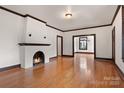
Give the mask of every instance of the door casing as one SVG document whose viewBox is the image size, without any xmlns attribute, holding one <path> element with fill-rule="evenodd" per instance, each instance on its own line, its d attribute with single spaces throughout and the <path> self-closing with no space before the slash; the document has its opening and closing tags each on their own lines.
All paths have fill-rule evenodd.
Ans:
<svg viewBox="0 0 124 93">
<path fill-rule="evenodd" d="M 63 37 L 59 35 L 57 35 L 56 41 L 56 45 L 57 57 L 58 55 L 58 38 L 61 38 L 61 56 L 63 56 Z"/>
</svg>

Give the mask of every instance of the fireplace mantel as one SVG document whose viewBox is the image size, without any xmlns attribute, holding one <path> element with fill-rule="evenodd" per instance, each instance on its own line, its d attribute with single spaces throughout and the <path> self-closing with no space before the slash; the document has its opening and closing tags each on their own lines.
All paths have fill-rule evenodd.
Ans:
<svg viewBox="0 0 124 93">
<path fill-rule="evenodd" d="M 21 46 L 50 46 L 51 44 L 38 43 L 17 43 Z"/>
</svg>

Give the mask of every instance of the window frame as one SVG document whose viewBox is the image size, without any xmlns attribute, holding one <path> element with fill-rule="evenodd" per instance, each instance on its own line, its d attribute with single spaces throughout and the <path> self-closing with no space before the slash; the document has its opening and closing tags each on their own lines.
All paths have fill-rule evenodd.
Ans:
<svg viewBox="0 0 124 93">
<path fill-rule="evenodd" d="M 88 47 L 87 43 L 87 37 L 81 36 L 79 38 L 79 50 L 87 50 L 87 45 Z M 81 41 L 82 41 L 86 42 L 86 48 L 81 48 Z M 84 40 L 81 39 L 84 38 Z"/>
</svg>

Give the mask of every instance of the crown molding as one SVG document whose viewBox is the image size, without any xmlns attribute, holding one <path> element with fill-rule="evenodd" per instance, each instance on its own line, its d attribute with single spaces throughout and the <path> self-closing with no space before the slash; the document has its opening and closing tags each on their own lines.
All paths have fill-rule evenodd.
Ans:
<svg viewBox="0 0 124 93">
<path fill-rule="evenodd" d="M 29 17 L 41 22 L 47 24 L 45 25 L 51 28 L 55 29 L 62 32 L 67 32 L 79 30 L 89 29 L 101 27 L 111 26 L 113 23 L 119 11 L 121 6 L 124 7 L 122 5 L 118 5 L 118 6 L 112 20 L 110 24 L 106 24 L 97 26 L 86 27 L 82 28 L 71 29 L 67 30 L 63 30 L 55 27 L 48 24 L 47 23 L 47 22 L 33 16 L 28 14 L 22 15 L 24 14 L 19 13 L 9 9 L 2 6 L 0 6 L 0 9 L 7 11 L 22 17 Z"/>
<path fill-rule="evenodd" d="M 120 9 L 122 5 L 118 5 L 118 6 L 115 13 L 111 22 L 111 26 L 112 25 Z"/>
<path fill-rule="evenodd" d="M 29 17 L 36 20 L 46 24 L 48 23 L 44 21 L 33 16 L 28 14 L 27 14 L 23 16 L 25 17 Z"/>
<path fill-rule="evenodd" d="M 67 32 L 79 30 L 89 29 L 101 27 L 111 26 L 111 24 L 106 24 L 104 25 L 94 26 L 90 27 L 80 28 L 67 30 L 64 30 L 64 32 Z"/>
<path fill-rule="evenodd" d="M 48 24 L 47 23 L 47 22 L 37 18 L 31 15 L 27 14 L 23 16 L 25 17 L 29 17 L 41 22 L 45 24 L 47 24 L 45 25 L 49 27 L 57 30 L 62 32 L 64 31 L 60 29 L 55 27 Z"/>
<path fill-rule="evenodd" d="M 41 22 L 47 24 L 45 25 L 49 27 L 57 30 L 62 32 L 64 31 L 60 29 L 55 27 L 48 24 L 47 23 L 47 22 L 33 16 L 28 14 L 22 15 L 24 14 L 19 13 L 9 9 L 2 6 L 0 6 L 0 10 L 1 9 L 11 13 L 15 14 L 22 17 L 29 17 Z"/>
<path fill-rule="evenodd" d="M 45 25 L 47 26 L 54 29 L 58 30 L 62 32 L 63 32 L 65 31 L 58 28 L 52 26 L 48 24 Z"/>
<path fill-rule="evenodd" d="M 96 26 L 89 27 L 81 28 L 74 29 L 64 30 L 64 32 L 68 32 L 72 31 L 81 30 L 88 29 L 101 27 L 110 26 L 112 25 L 120 9 L 122 5 L 118 5 L 115 13 L 110 24 L 108 24 Z"/>
<path fill-rule="evenodd" d="M 22 14 L 9 9 L 2 6 L 0 6 L 0 9 L 10 12 L 19 16 L 24 17 L 24 15 Z"/>
</svg>

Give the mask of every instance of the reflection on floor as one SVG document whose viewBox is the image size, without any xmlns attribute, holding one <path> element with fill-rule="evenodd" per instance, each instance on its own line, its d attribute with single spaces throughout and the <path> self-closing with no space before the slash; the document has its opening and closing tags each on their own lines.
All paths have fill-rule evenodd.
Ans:
<svg viewBox="0 0 124 93">
<path fill-rule="evenodd" d="M 13 69 L 6 71 L 0 72 L 0 87 L 78 87 L 76 88 L 85 87 L 124 87 L 124 81 L 121 79 L 119 74 L 117 70 L 112 61 L 102 60 L 94 60 L 94 58 L 93 54 L 75 54 L 75 57 L 59 57 L 50 61 L 53 61 L 44 65 L 42 64 L 26 70 L 18 68 Z"/>
</svg>

